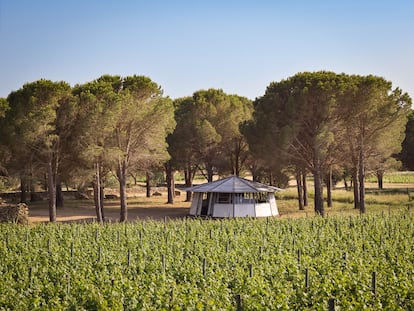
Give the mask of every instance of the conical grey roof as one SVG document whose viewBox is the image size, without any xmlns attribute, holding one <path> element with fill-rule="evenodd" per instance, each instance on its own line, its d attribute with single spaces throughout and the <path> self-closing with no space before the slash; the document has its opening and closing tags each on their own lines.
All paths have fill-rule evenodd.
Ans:
<svg viewBox="0 0 414 311">
<path fill-rule="evenodd" d="M 185 191 L 197 192 L 208 193 L 248 193 L 267 192 L 271 192 L 282 191 L 279 188 L 267 185 L 242 178 L 234 176 L 233 176 L 211 182 L 191 187 L 185 189 Z"/>
</svg>

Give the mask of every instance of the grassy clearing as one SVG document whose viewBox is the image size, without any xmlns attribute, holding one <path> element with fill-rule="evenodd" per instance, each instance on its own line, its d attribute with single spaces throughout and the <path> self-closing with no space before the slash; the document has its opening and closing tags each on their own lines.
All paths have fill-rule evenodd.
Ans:
<svg viewBox="0 0 414 311">
<path fill-rule="evenodd" d="M 401 184 L 414 184 L 414 172 L 412 171 L 404 171 L 400 172 L 386 172 L 383 178 L 383 182 L 385 183 L 396 184 L 394 183 Z M 367 182 L 376 183 L 378 178 L 374 175 L 370 175 L 366 177 Z"/>
<path fill-rule="evenodd" d="M 168 217 L 184 217 L 187 213 L 190 203 L 185 201 L 185 194 L 183 191 L 180 196 L 175 198 L 175 203 L 172 205 L 166 204 L 166 193 L 160 190 L 163 195 L 159 197 L 155 196 L 147 198 L 141 193 L 128 199 L 129 220 L 133 221 L 137 218 L 150 217 L 157 219 L 161 219 L 164 217 L 163 212 Z M 394 211 L 407 209 L 410 203 L 414 207 L 414 184 L 404 184 L 399 188 L 393 188 L 389 187 L 396 184 L 385 184 L 385 189 L 380 191 L 372 184 L 367 184 L 366 197 L 366 205 L 368 213 L 387 213 L 391 210 Z M 299 211 L 298 207 L 296 187 L 292 186 L 285 190 L 276 194 L 279 211 L 282 217 L 288 217 L 292 218 L 301 217 L 311 217 L 314 215 L 313 200 L 313 193 L 310 182 L 309 189 L 309 206 L 303 211 Z M 360 212 L 354 209 L 353 204 L 353 195 L 352 191 L 346 191 L 342 188 L 338 188 L 333 191 L 333 208 L 324 207 L 327 215 L 356 215 Z M 63 214 L 75 216 L 78 214 L 77 220 L 86 214 L 90 218 L 95 217 L 94 211 L 93 200 L 82 200 L 66 199 L 64 209 L 58 209 L 58 217 Z M 35 221 L 47 221 L 48 207 L 46 201 L 29 203 L 31 219 Z M 119 200 L 109 200 L 105 202 L 105 210 L 110 220 L 115 222 L 119 217 Z M 39 215 L 42 210 L 44 217 L 41 219 L 35 219 L 34 216 Z M 173 210 L 173 215 L 168 213 Z M 66 218 L 64 221 L 71 220 Z"/>
<path fill-rule="evenodd" d="M 380 213 L 392 211 L 406 210 L 411 204 L 414 209 L 414 203 L 407 193 L 412 193 L 411 188 L 407 191 L 407 188 L 397 189 L 385 189 L 380 191 L 376 189 L 372 189 L 368 188 L 366 192 L 366 197 L 367 213 Z M 309 206 L 305 208 L 305 211 L 298 211 L 297 194 L 295 187 L 291 187 L 281 192 L 277 193 L 277 202 L 279 210 L 282 216 L 291 217 L 307 217 L 314 215 L 313 200 L 313 192 L 309 190 Z M 359 214 L 359 210 L 354 210 L 353 199 L 353 192 L 341 189 L 333 190 L 333 207 L 329 208 L 325 205 L 325 210 L 328 215 L 355 215 Z M 407 184 L 407 186 L 411 187 L 413 184 Z"/>
</svg>

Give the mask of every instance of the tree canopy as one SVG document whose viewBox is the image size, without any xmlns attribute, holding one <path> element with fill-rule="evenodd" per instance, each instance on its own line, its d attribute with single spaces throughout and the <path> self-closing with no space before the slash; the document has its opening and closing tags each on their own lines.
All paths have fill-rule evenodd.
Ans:
<svg viewBox="0 0 414 311">
<path fill-rule="evenodd" d="M 73 101 L 71 95 L 71 87 L 65 82 L 53 82 L 49 80 L 39 80 L 34 82 L 25 84 L 21 89 L 11 93 L 8 97 L 10 108 L 6 113 L 6 135 L 9 139 L 9 144 L 10 148 L 21 168 L 20 174 L 27 174 L 26 170 L 34 163 L 44 168 L 47 174 L 48 178 L 47 186 L 49 194 L 49 207 L 50 221 L 56 221 L 56 186 L 60 164 L 63 153 L 62 146 L 62 141 L 71 134 L 67 132 L 72 128 L 68 125 L 73 114 Z"/>
<path fill-rule="evenodd" d="M 240 123 L 251 118 L 252 108 L 251 101 L 246 98 L 235 95 L 227 95 L 223 90 L 209 89 L 195 92 L 193 96 L 175 100 L 176 109 L 175 116 L 177 123 L 176 129 L 169 139 L 170 143 L 170 151 L 177 166 L 186 170 L 189 177 L 197 168 L 203 173 L 207 180 L 212 181 L 214 174 L 230 174 L 239 175 L 245 168 L 245 162 L 247 154 L 247 144 L 239 128 Z M 188 187 L 192 182 L 187 180 Z"/>
<path fill-rule="evenodd" d="M 300 73 L 283 81 L 271 83 L 268 87 L 265 94 L 254 102 L 253 121 L 246 125 L 245 130 L 252 150 L 262 162 L 271 165 L 282 160 L 283 166 L 294 165 L 307 168 L 314 176 L 314 206 L 317 213 L 324 215 L 323 177 L 328 171 L 331 165 L 351 159 L 360 183 L 359 196 L 361 212 L 364 212 L 363 181 L 367 159 L 373 155 L 387 157 L 391 155 L 390 151 L 398 149 L 391 147 L 400 145 L 402 138 L 401 131 L 410 102 L 409 97 L 398 89 L 392 90 L 391 83 L 379 77 L 371 76 L 352 76 L 321 71 Z M 387 139 L 391 132 L 393 139 Z"/>
<path fill-rule="evenodd" d="M 135 75 L 131 76 L 104 75 L 92 81 L 71 87 L 65 82 L 55 82 L 44 79 L 28 83 L 0 100 L 0 131 L 2 136 L 0 173 L 17 176 L 21 183 L 21 200 L 25 202 L 25 190 L 34 188 L 31 184 L 42 183 L 47 175 L 45 186 L 49 195 L 50 221 L 56 221 L 57 190 L 62 181 L 82 179 L 84 185 L 93 185 L 96 210 L 98 221 L 104 221 L 103 184 L 110 172 L 118 179 L 120 199 L 120 221 L 127 221 L 127 199 L 126 190 L 128 173 L 142 172 L 149 175 L 150 171 L 165 166 L 168 186 L 174 170 L 184 171 L 186 186 L 190 186 L 197 171 L 209 181 L 215 176 L 238 175 L 249 173 L 256 179 L 265 175 L 270 183 L 285 184 L 290 174 L 296 176 L 300 201 L 306 173 L 313 174 L 315 212 L 321 215 L 325 214 L 323 189 L 325 182 L 329 193 L 333 171 L 348 172 L 352 175 L 355 207 L 365 212 L 364 179 L 367 172 L 374 172 L 380 180 L 386 170 L 400 164 L 394 157 L 397 153 L 405 168 L 414 167 L 410 162 L 413 120 L 410 96 L 381 77 L 339 74 L 333 72 L 321 71 L 299 73 L 284 80 L 270 83 L 264 95 L 252 101 L 241 96 L 226 94 L 222 89 L 209 89 L 196 91 L 190 96 L 173 100 L 164 96 L 161 87 L 148 77 Z"/>
</svg>

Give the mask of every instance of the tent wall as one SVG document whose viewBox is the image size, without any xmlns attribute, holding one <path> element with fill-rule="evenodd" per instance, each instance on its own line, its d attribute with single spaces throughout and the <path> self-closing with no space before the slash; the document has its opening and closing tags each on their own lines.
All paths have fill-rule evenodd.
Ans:
<svg viewBox="0 0 414 311">
<path fill-rule="evenodd" d="M 234 217 L 256 217 L 255 206 L 254 204 L 235 204 L 234 209 Z"/>
<path fill-rule="evenodd" d="M 195 192 L 197 193 L 193 193 L 192 203 L 190 207 L 190 211 L 189 214 L 194 216 L 199 215 L 201 214 L 201 210 L 202 204 L 203 193 L 199 193 Z"/>
<path fill-rule="evenodd" d="M 277 205 L 275 197 L 273 193 L 269 193 L 268 199 L 270 204 L 271 211 L 271 215 L 274 216 L 278 216 L 279 214 Z"/>
<path fill-rule="evenodd" d="M 193 198 L 189 214 L 195 216 L 205 215 L 220 218 L 245 217 L 266 217 L 279 215 L 275 198 L 273 193 L 265 193 L 260 195 L 254 194 L 243 194 L 235 193 L 237 194 L 221 193 L 203 193 L 195 192 Z"/>
<path fill-rule="evenodd" d="M 255 209 L 256 217 L 265 217 L 272 216 L 270 204 L 268 203 L 259 203 L 255 204 Z"/>
<path fill-rule="evenodd" d="M 212 217 L 216 217 L 223 218 L 233 217 L 233 204 L 221 204 L 215 203 L 214 205 Z"/>
</svg>

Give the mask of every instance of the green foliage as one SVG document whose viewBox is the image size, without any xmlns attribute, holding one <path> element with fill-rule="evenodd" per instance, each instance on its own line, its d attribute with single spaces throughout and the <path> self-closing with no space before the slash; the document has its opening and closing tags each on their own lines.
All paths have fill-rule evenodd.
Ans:
<svg viewBox="0 0 414 311">
<path fill-rule="evenodd" d="M 405 136 L 404 140 L 402 144 L 402 149 L 400 153 L 399 153 L 397 157 L 402 163 L 405 169 L 412 170 L 414 170 L 414 111 L 412 110 L 411 110 L 408 116 L 408 118 L 405 129 Z"/>
<path fill-rule="evenodd" d="M 408 310 L 414 308 L 413 261 L 414 215 L 410 213 L 394 213 L 389 215 L 372 215 L 359 217 L 340 217 L 289 219 L 240 219 L 213 221 L 194 219 L 175 220 L 164 223 L 149 221 L 126 224 L 87 225 L 75 224 L 42 225 L 27 227 L 12 225 L 0 225 L 0 278 L 0 308 L 19 310 L 89 309 L 100 310 L 234 310 L 236 306 L 236 295 L 240 295 L 243 310 L 327 310 L 328 298 L 334 298 L 336 306 L 342 310 L 379 309 L 397 309 Z M 372 290 L 372 272 L 376 272 L 376 294 Z"/>
<path fill-rule="evenodd" d="M 78 135 L 73 141 L 74 149 L 78 151 L 76 155 L 86 170 L 95 168 L 95 175 L 105 177 L 111 169 L 116 175 L 120 184 L 121 219 L 125 221 L 127 216 L 126 195 L 126 186 L 128 171 L 141 171 L 146 172 L 155 167 L 162 165 L 169 157 L 167 150 L 166 136 L 172 132 L 175 126 L 173 104 L 171 99 L 162 97 L 162 89 L 148 77 L 135 75 L 126 77 L 104 75 L 94 81 L 81 85 L 76 86 L 73 91 L 78 99 L 80 108 L 76 122 Z M 99 166 L 99 175 L 96 169 Z"/>
<path fill-rule="evenodd" d="M 3 118 L 4 117 L 6 112 L 9 108 L 8 102 L 7 99 L 4 98 L 0 98 L 0 118 Z"/>
<path fill-rule="evenodd" d="M 337 138 L 339 130 L 336 126 L 338 122 L 336 110 L 339 94 L 341 93 L 343 76 L 330 72 L 321 71 L 299 73 L 285 80 L 278 82 L 271 83 L 267 89 L 265 95 L 255 101 L 254 106 L 253 121 L 247 124 L 244 130 L 248 140 L 250 148 L 262 165 L 266 166 L 270 169 L 292 166 L 297 170 L 306 169 L 314 175 L 315 199 L 315 210 L 323 216 L 322 177 L 330 166 L 340 144 Z"/>
<path fill-rule="evenodd" d="M 258 165 L 266 168 L 271 171 L 278 167 L 289 168 L 294 172 L 306 170 L 313 174 L 315 192 L 314 203 L 316 211 L 323 215 L 322 177 L 336 166 L 352 170 L 362 189 L 364 184 L 363 178 L 366 171 L 374 171 L 380 176 L 387 170 L 398 167 L 398 162 L 388 160 L 392 155 L 400 151 L 403 137 L 403 130 L 411 100 L 409 96 L 398 88 L 392 90 L 392 83 L 382 78 L 371 75 L 365 76 L 338 74 L 331 72 L 322 71 L 299 73 L 285 80 L 271 83 L 267 89 L 265 95 L 255 100 L 254 107 L 253 120 L 245 123 L 242 129 L 249 143 L 250 150 L 254 153 Z M 366 209 L 362 190 L 359 198 L 354 198 L 363 213 Z"/>
<path fill-rule="evenodd" d="M 239 124 L 251 118 L 252 104 L 250 100 L 239 96 L 225 94 L 223 90 L 209 89 L 195 92 L 192 97 L 181 98 L 175 101 L 176 110 L 175 117 L 177 124 L 175 131 L 169 138 L 170 150 L 175 166 L 186 169 L 190 166 L 196 166 L 201 167 L 206 178 L 212 178 L 213 170 L 221 174 L 240 174 L 246 167 L 247 144 L 239 129 Z"/>
</svg>

